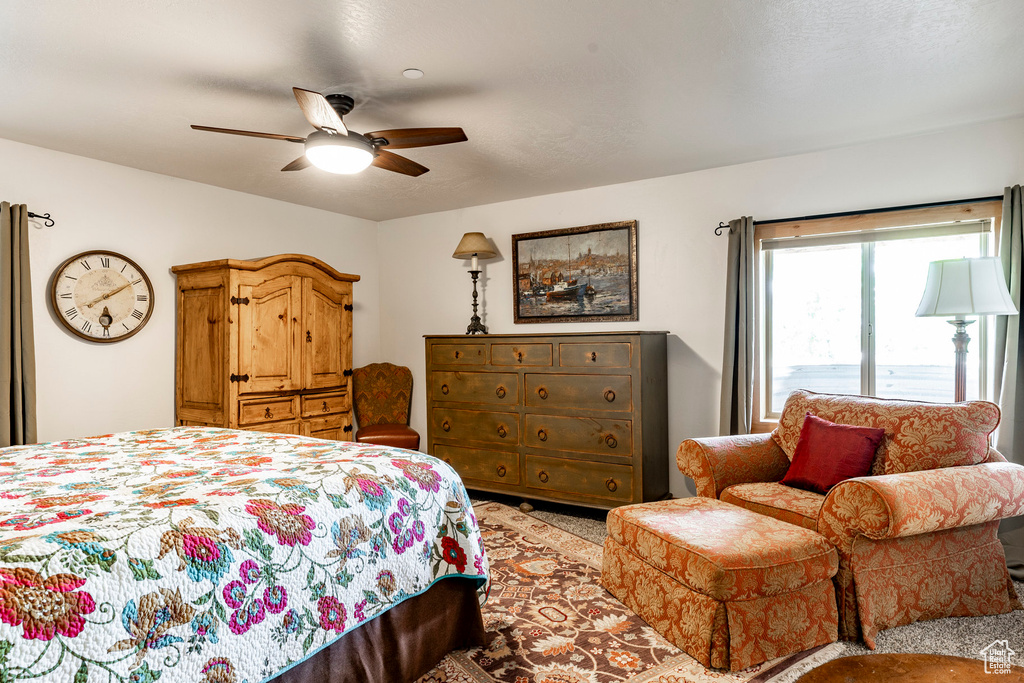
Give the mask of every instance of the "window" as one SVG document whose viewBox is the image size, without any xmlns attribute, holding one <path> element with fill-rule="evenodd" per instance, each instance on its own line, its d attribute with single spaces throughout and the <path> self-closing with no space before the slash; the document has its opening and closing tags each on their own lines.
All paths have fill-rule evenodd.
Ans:
<svg viewBox="0 0 1024 683">
<path fill-rule="evenodd" d="M 954 369 L 953 327 L 943 318 L 915 317 L 931 260 L 990 255 L 995 247 L 1001 203 L 990 201 L 957 205 L 822 218 L 814 220 L 757 224 L 754 237 L 759 251 L 758 366 L 755 378 L 755 429 L 770 430 L 790 392 L 795 389 L 935 401 L 953 401 Z M 988 329 L 990 318 L 985 316 L 968 330 L 972 338 L 968 355 L 968 398 L 988 397 Z"/>
</svg>

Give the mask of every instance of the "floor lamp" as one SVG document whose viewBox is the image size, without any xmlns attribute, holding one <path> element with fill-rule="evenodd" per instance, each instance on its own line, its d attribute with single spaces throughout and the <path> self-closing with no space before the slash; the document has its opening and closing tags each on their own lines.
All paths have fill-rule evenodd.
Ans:
<svg viewBox="0 0 1024 683">
<path fill-rule="evenodd" d="M 930 263 L 924 293 L 915 316 L 954 317 L 949 323 L 955 326 L 956 331 L 952 339 L 955 347 L 955 384 L 954 401 L 959 402 L 966 400 L 966 361 L 967 347 L 970 340 L 965 327 L 975 321 L 965 320 L 965 316 L 998 315 L 1016 315 L 1018 311 L 1008 291 L 1000 259 L 993 257 L 935 261 Z"/>
<path fill-rule="evenodd" d="M 454 259 L 471 259 L 471 266 L 470 273 L 473 285 L 473 314 L 466 333 L 471 335 L 479 333 L 487 334 L 487 328 L 483 325 L 478 313 L 478 301 L 477 281 L 481 271 L 479 267 L 479 260 L 493 258 L 498 255 L 491 245 L 490 241 L 480 232 L 470 232 L 464 234 L 453 254 Z"/>
</svg>

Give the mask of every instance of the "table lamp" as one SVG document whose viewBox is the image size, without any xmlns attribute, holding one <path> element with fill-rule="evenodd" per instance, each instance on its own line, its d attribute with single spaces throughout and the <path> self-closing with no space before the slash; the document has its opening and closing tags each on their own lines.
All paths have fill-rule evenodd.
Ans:
<svg viewBox="0 0 1024 683">
<path fill-rule="evenodd" d="M 471 259 L 471 266 L 470 273 L 473 284 L 473 315 L 466 333 L 471 335 L 479 333 L 487 335 L 487 330 L 477 313 L 478 303 L 477 281 L 480 274 L 479 259 L 490 259 L 498 255 L 487 238 L 480 232 L 467 232 L 462 238 L 452 256 L 456 259 Z"/>
<path fill-rule="evenodd" d="M 975 321 L 965 320 L 965 316 L 996 315 L 1016 315 L 1018 311 L 1008 291 L 1000 259 L 993 257 L 983 257 L 935 261 L 930 263 L 924 294 L 915 315 L 919 317 L 929 316 L 954 317 L 949 323 L 955 326 L 956 331 L 952 339 L 955 347 L 955 384 L 954 401 L 959 402 L 966 400 L 966 361 L 967 347 L 970 340 L 965 327 Z"/>
</svg>

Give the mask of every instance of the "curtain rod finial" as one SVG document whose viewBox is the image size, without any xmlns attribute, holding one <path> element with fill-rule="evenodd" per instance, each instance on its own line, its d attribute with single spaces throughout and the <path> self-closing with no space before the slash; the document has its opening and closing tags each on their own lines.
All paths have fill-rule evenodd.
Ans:
<svg viewBox="0 0 1024 683">
<path fill-rule="evenodd" d="M 724 222 L 720 222 L 718 226 L 714 231 L 716 236 L 722 236 L 722 230 L 729 230 L 730 226 Z"/>
</svg>

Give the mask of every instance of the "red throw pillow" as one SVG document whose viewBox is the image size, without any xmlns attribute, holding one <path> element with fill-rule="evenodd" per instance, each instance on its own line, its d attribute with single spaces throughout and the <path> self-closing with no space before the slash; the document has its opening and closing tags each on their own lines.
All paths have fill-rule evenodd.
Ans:
<svg viewBox="0 0 1024 683">
<path fill-rule="evenodd" d="M 781 483 L 793 487 L 825 494 L 834 486 L 845 479 L 869 475 L 877 449 L 884 436 L 884 429 L 838 424 L 817 417 L 807 412 L 795 450 L 792 462 Z"/>
</svg>

